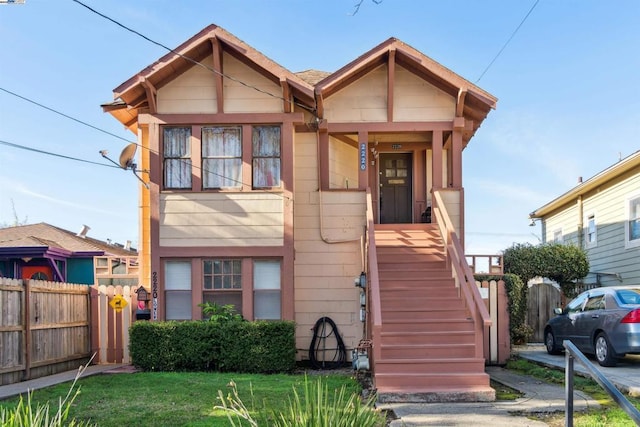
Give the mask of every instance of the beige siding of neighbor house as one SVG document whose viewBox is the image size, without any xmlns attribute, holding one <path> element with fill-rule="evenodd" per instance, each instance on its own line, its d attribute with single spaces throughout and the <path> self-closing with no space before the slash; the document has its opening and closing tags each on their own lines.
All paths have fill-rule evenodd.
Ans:
<svg viewBox="0 0 640 427">
<path fill-rule="evenodd" d="M 362 270 L 360 239 L 363 233 L 365 224 L 365 193 L 355 191 L 324 191 L 321 196 L 318 191 L 317 150 L 315 134 L 297 134 L 295 146 L 295 195 L 296 205 L 294 213 L 295 231 L 295 316 L 297 325 L 296 340 L 299 351 L 298 358 L 304 360 L 309 357 L 308 350 L 313 334 L 311 330 L 318 319 L 325 316 L 331 317 L 335 322 L 347 348 L 352 350 L 363 337 L 363 324 L 359 319 L 359 291 L 354 285 L 354 280 Z M 330 241 L 347 240 L 341 243 L 327 243 L 323 238 Z"/>
<path fill-rule="evenodd" d="M 282 88 L 233 57 L 226 53 L 223 56 L 224 74 L 232 77 L 235 79 L 224 78 L 224 105 L 225 113 L 252 113 L 283 112 Z M 277 96 L 271 96 L 266 93 L 270 93 Z"/>
<path fill-rule="evenodd" d="M 330 188 L 335 189 L 340 189 L 357 188 L 358 184 L 358 171 L 359 153 L 357 148 L 336 139 L 329 137 L 329 172 Z"/>
<path fill-rule="evenodd" d="M 405 121 L 448 121 L 454 119 L 456 102 L 454 98 L 405 69 L 397 65 L 395 73 L 394 98 L 394 121 L 400 122 Z"/>
<path fill-rule="evenodd" d="M 214 74 L 210 71 L 200 66 L 195 66 L 157 90 L 157 107 L 158 113 L 217 113 L 217 106 Z M 212 69 L 213 65 L 212 57 L 209 57 L 202 61 L 202 64 Z"/>
<path fill-rule="evenodd" d="M 235 193 L 187 193 L 183 194 L 160 194 L 160 246 L 188 247 L 192 246 L 221 247 L 274 246 L 283 246 L 284 218 L 284 199 L 280 194 L 258 193 L 239 194 Z"/>
<path fill-rule="evenodd" d="M 330 122 L 384 122 L 387 118 L 387 66 L 381 66 L 352 84 L 326 99 L 324 104 L 325 112 L 325 118 Z"/>
<path fill-rule="evenodd" d="M 577 203 L 570 204 L 564 210 L 560 211 L 549 217 L 546 221 L 544 233 L 544 241 L 553 243 L 554 235 L 555 230 L 562 230 L 563 244 L 579 244 L 580 241 L 578 237 L 579 211 Z"/>
</svg>

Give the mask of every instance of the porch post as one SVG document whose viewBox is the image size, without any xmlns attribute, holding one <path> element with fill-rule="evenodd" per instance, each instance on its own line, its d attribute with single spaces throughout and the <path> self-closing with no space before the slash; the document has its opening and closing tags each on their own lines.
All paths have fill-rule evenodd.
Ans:
<svg viewBox="0 0 640 427">
<path fill-rule="evenodd" d="M 454 129 L 452 135 L 452 141 L 450 153 L 451 159 L 451 180 L 452 178 L 451 186 L 454 188 L 462 188 L 462 132 L 464 128 L 464 118 L 457 118 L 454 122 Z"/>
<path fill-rule="evenodd" d="M 369 161 L 368 157 L 369 155 L 368 144 L 368 131 L 358 131 L 358 147 L 359 153 L 358 157 L 359 161 L 358 170 L 358 190 L 366 190 L 368 186 L 368 165 Z"/>
<path fill-rule="evenodd" d="M 443 131 L 439 130 L 433 130 L 432 147 L 432 190 L 440 190 L 443 186 L 442 180 L 443 170 L 442 160 L 443 140 Z"/>
</svg>

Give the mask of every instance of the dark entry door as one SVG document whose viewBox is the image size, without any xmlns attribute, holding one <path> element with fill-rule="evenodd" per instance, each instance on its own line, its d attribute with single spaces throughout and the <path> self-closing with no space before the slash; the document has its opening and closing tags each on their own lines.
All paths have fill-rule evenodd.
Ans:
<svg viewBox="0 0 640 427">
<path fill-rule="evenodd" d="M 379 171 L 380 181 L 380 223 L 412 223 L 411 197 L 412 189 L 412 153 L 380 153 Z"/>
</svg>

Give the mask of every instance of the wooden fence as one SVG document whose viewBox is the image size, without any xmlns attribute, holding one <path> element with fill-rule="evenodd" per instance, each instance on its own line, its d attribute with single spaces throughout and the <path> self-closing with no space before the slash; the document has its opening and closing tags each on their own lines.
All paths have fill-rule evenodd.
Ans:
<svg viewBox="0 0 640 427">
<path fill-rule="evenodd" d="M 504 364 L 510 356 L 510 341 L 509 328 L 508 299 L 504 282 L 492 280 L 492 281 L 475 282 L 478 287 L 489 312 L 491 323 L 488 333 L 485 333 L 484 352 L 484 356 L 488 364 Z"/>
<path fill-rule="evenodd" d="M 41 281 L 0 278 L 0 385 L 4 385 L 75 369 L 86 363 L 95 352 L 93 363 L 129 363 L 128 340 L 128 330 L 137 307 L 136 293 L 133 287 L 93 286 Z"/>
</svg>

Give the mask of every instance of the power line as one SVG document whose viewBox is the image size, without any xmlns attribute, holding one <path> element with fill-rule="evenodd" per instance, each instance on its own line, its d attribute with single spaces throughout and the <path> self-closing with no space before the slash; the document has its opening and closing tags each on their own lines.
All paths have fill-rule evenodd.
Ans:
<svg viewBox="0 0 640 427">
<path fill-rule="evenodd" d="M 91 164 L 113 168 L 119 168 L 118 166 L 106 164 L 78 158 L 73 157 L 51 152 L 38 149 L 22 145 L 11 143 L 6 141 L 0 140 L 0 144 L 1 144 L 15 148 L 26 150 L 52 156 Z"/>
<path fill-rule="evenodd" d="M 476 81 L 475 83 L 478 83 L 493 64 L 501 54 L 514 37 L 518 31 L 527 19 L 538 4 L 540 0 L 536 0 L 528 12 L 525 16 L 499 51 L 492 60 L 487 66 Z"/>
<path fill-rule="evenodd" d="M 78 0 L 71 0 L 84 7 L 93 13 L 138 36 L 149 42 L 162 48 L 182 58 L 215 74 L 233 81 L 246 87 L 275 98 L 287 102 L 291 102 L 285 98 L 249 84 L 232 76 L 223 73 L 176 51 L 161 43 L 156 41 L 145 35 L 100 12 L 85 4 Z M 315 111 L 300 103 L 292 102 L 292 103 L 310 112 L 315 116 Z"/>
<path fill-rule="evenodd" d="M 33 104 L 47 110 L 71 120 L 98 131 L 122 140 L 128 142 L 132 142 L 127 139 L 120 136 L 78 119 L 61 112 L 55 109 L 42 104 L 33 100 L 1 87 L 0 86 L 0 90 L 19 98 L 25 101 Z"/>
<path fill-rule="evenodd" d="M 25 101 L 83 125 L 93 129 L 135 145 L 154 154 L 160 155 L 159 152 L 135 142 L 130 141 L 124 138 L 86 122 L 78 119 L 46 105 L 16 93 L 0 87 L 0 90 L 17 97 Z M 114 166 L 66 156 L 31 148 L 11 143 L 4 141 L 0 141 L 3 144 L 14 147 L 59 157 L 110 167 L 118 168 L 118 166 Z M 236 180 L 213 171 L 208 170 L 197 165 L 192 164 L 191 167 L 226 179 L 242 186 L 252 186 L 239 180 Z M 291 199 L 287 196 L 281 195 L 282 198 Z"/>
</svg>

